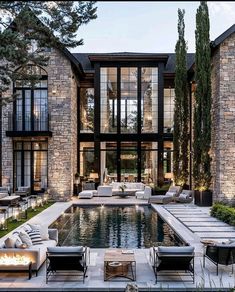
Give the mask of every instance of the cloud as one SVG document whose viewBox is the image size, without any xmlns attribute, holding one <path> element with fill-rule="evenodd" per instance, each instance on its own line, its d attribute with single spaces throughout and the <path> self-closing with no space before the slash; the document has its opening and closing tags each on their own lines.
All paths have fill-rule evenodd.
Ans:
<svg viewBox="0 0 235 292">
<path fill-rule="evenodd" d="M 224 2 L 220 1 L 222 2 L 208 2 L 208 6 L 210 14 L 213 16 L 219 15 L 222 16 L 221 14 L 222 14 L 226 17 L 225 20 L 228 16 L 234 23 L 235 17 L 235 2 Z"/>
</svg>

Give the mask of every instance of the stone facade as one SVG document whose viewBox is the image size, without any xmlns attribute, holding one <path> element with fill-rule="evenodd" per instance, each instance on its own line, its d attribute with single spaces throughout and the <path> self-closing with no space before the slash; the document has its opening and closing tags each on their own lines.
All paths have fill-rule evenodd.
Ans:
<svg viewBox="0 0 235 292">
<path fill-rule="evenodd" d="M 212 152 L 212 173 L 213 177 L 212 181 L 214 197 L 214 200 L 232 200 L 235 195 L 235 118 L 235 32 L 222 42 L 213 54 L 212 62 L 213 66 L 212 71 Z"/>
<path fill-rule="evenodd" d="M 48 66 L 44 68 L 48 75 L 48 106 L 50 118 L 49 129 L 52 133 L 52 137 L 48 137 L 48 187 L 53 195 L 59 200 L 69 199 L 73 192 L 73 188 L 74 174 L 76 173 L 77 159 L 77 82 L 69 60 L 63 53 L 54 49 L 50 53 L 50 58 Z M 12 112 L 13 105 L 11 103 L 4 107 L 3 106 L 2 149 L 2 157 L 3 177 L 10 177 L 11 184 L 13 187 L 13 140 L 19 140 L 19 138 L 12 138 L 6 137 L 6 131 L 8 128 L 8 112 Z M 42 137 L 33 138 L 29 137 L 21 140 L 41 140 Z"/>
</svg>

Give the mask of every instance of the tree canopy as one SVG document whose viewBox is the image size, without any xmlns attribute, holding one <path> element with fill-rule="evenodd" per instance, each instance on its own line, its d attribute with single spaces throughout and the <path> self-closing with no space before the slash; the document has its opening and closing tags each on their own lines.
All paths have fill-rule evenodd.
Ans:
<svg viewBox="0 0 235 292">
<path fill-rule="evenodd" d="M 27 65 L 32 64 L 42 66 L 47 65 L 48 59 L 43 52 L 47 48 L 72 48 L 83 44 L 83 39 L 77 39 L 77 33 L 80 26 L 87 23 L 91 20 L 97 17 L 96 12 L 95 1 L 0 1 L 0 91 L 0 95 L 8 90 L 11 80 L 22 79 L 28 79 L 35 80 L 38 76 L 28 75 Z M 14 70 L 19 67 L 23 69 L 19 71 Z"/>
</svg>

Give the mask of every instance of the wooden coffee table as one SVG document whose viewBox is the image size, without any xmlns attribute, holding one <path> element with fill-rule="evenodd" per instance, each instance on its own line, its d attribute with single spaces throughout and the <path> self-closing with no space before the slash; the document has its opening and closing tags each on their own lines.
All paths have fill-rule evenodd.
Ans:
<svg viewBox="0 0 235 292">
<path fill-rule="evenodd" d="M 123 277 L 133 281 L 137 280 L 136 279 L 136 263 L 134 253 L 122 253 L 125 251 L 121 249 L 116 249 L 114 250 L 106 250 L 104 258 L 104 281 L 106 281 L 115 277 Z"/>
</svg>

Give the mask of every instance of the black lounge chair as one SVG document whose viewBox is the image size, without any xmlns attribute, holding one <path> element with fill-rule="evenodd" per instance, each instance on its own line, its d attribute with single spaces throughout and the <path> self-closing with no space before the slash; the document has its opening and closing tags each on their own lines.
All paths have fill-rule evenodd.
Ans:
<svg viewBox="0 0 235 292">
<path fill-rule="evenodd" d="M 203 265 L 205 268 L 205 258 L 208 258 L 211 262 L 215 264 L 217 269 L 217 276 L 218 274 L 218 266 L 221 265 L 226 265 L 224 266 L 232 265 L 232 274 L 233 272 L 233 265 L 235 262 L 235 245 L 234 243 L 232 244 L 224 244 L 210 245 L 206 246 L 206 249 L 203 258 Z"/>
<path fill-rule="evenodd" d="M 59 276 L 81 276 L 84 284 L 87 270 L 87 247 L 49 247 L 47 253 L 47 258 L 46 263 L 47 261 L 46 274 L 46 283 L 48 283 L 50 277 Z M 66 271 L 70 271 L 70 274 L 66 273 Z M 54 279 L 50 281 L 55 281 Z"/>
<path fill-rule="evenodd" d="M 190 276 L 190 280 L 192 278 L 194 284 L 194 247 L 189 246 L 177 247 L 167 247 L 159 246 L 158 248 L 154 248 L 154 265 L 153 267 L 156 279 L 156 283 L 157 283 L 159 275 L 164 276 L 176 275 L 177 274 Z M 165 280 L 160 280 L 169 282 L 169 277 Z M 165 271 L 164 273 L 160 273 L 161 271 Z"/>
</svg>

